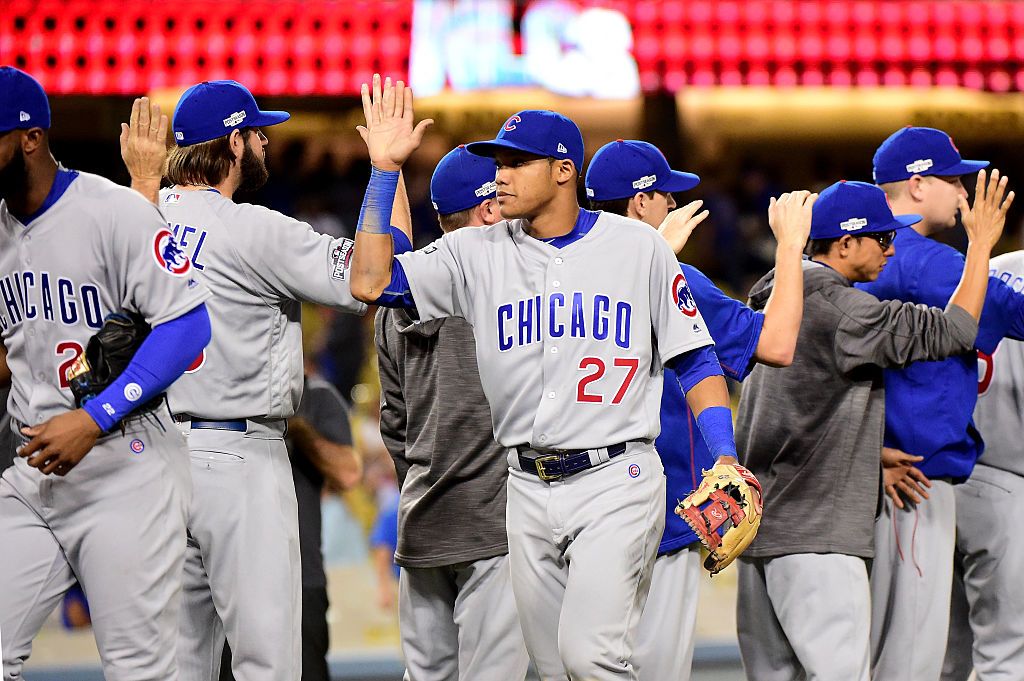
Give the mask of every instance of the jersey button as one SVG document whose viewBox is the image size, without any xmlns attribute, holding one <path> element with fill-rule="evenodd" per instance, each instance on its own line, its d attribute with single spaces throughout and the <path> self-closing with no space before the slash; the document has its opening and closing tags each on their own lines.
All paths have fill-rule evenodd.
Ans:
<svg viewBox="0 0 1024 681">
<path fill-rule="evenodd" d="M 548 438 L 547 437 L 546 435 L 542 435 L 539 437 L 539 441 L 542 443 L 546 442 Z"/>
<path fill-rule="evenodd" d="M 552 347 L 550 351 L 553 354 L 557 354 L 558 352 L 558 348 L 556 347 Z"/>
<path fill-rule="evenodd" d="M 561 286 L 560 281 L 556 280 L 552 282 L 553 287 L 558 288 Z"/>
<path fill-rule="evenodd" d="M 564 263 L 563 258 L 559 257 L 554 258 L 554 262 L 556 265 L 560 265 Z"/>
<path fill-rule="evenodd" d="M 556 393 L 554 392 L 549 392 L 547 396 L 549 399 L 553 399 L 556 397 Z"/>
</svg>

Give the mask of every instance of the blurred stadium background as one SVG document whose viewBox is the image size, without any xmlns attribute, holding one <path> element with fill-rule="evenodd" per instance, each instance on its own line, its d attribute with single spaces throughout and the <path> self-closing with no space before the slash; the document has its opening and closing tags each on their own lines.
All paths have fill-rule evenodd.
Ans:
<svg viewBox="0 0 1024 681">
<path fill-rule="evenodd" d="M 773 247 L 765 216 L 769 196 L 795 188 L 817 189 L 841 178 L 870 180 L 872 150 L 900 125 L 932 125 L 952 134 L 965 157 L 990 159 L 1019 187 L 1024 167 L 1018 147 L 1024 138 L 1024 2 L 953 0 L 495 0 L 267 1 L 0 0 L 0 64 L 12 64 L 37 76 L 52 97 L 52 147 L 63 164 L 128 182 L 118 154 L 117 135 L 136 95 L 150 94 L 170 113 L 184 88 L 203 79 L 233 78 L 250 87 L 264 107 L 291 110 L 292 121 L 268 131 L 271 182 L 251 199 L 307 221 L 322 232 L 351 235 L 370 168 L 355 127 L 361 116 L 358 89 L 375 71 L 410 82 L 418 97 L 417 113 L 437 123 L 406 171 L 418 246 L 440 235 L 429 202 L 429 178 L 436 161 L 457 143 L 490 137 L 507 115 L 523 108 L 555 108 L 581 123 L 589 154 L 613 138 L 646 138 L 663 149 L 674 167 L 699 173 L 704 182 L 681 199 L 703 198 L 712 214 L 682 254 L 739 298 L 770 265 Z M 371 566 L 368 535 L 380 508 L 395 496 L 392 466 L 376 432 L 377 391 L 372 348 L 372 315 L 360 320 L 313 308 L 306 313 L 307 347 L 321 372 L 352 400 L 355 430 L 368 467 L 362 487 L 325 498 L 324 548 L 331 582 L 332 670 L 338 679 L 399 679 L 397 616 Z M 66 631 L 56 615 L 36 644 L 28 679 L 101 679 L 89 630 Z M 701 617 L 696 680 L 740 679 L 731 610 Z M 1020 247 L 1021 209 L 1013 212 L 1000 252 Z M 734 586 L 729 573 L 702 586 L 727 596 Z M 953 245 L 964 245 L 960 228 L 944 236 Z"/>
</svg>

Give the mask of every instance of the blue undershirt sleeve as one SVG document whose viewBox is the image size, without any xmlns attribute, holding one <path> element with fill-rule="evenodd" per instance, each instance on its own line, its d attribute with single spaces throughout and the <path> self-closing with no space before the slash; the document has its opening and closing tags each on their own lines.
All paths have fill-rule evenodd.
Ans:
<svg viewBox="0 0 1024 681">
<path fill-rule="evenodd" d="M 705 409 L 696 417 L 696 421 L 711 454 L 716 458 L 723 456 L 736 456 L 736 450 L 731 411 L 727 406 L 712 406 Z M 687 392 L 703 380 L 711 376 L 724 375 L 712 346 L 705 346 L 678 356 L 669 361 L 667 366 L 673 373 L 680 387 Z"/>
<path fill-rule="evenodd" d="M 98 395 L 84 404 L 83 408 L 99 426 L 104 433 L 110 431 L 133 410 L 163 392 L 184 373 L 209 342 L 211 337 L 210 321 L 205 304 L 201 304 L 188 312 L 155 327 L 142 343 L 123 373 L 110 385 Z"/>
</svg>

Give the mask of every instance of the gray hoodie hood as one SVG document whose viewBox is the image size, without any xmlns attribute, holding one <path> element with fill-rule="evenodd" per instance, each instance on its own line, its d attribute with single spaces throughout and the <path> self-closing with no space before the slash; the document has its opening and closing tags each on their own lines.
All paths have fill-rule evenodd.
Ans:
<svg viewBox="0 0 1024 681">
<path fill-rule="evenodd" d="M 835 270 L 827 266 L 804 257 L 802 261 L 805 297 L 829 285 L 840 283 L 846 286 L 850 286 L 850 282 Z M 775 269 L 772 269 L 753 285 L 749 294 L 748 305 L 754 310 L 763 311 L 773 290 Z"/>
</svg>

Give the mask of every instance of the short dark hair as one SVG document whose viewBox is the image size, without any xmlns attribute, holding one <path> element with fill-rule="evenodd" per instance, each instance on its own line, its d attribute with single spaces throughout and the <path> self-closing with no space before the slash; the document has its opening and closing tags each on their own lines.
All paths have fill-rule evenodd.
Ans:
<svg viewBox="0 0 1024 681">
<path fill-rule="evenodd" d="M 454 231 L 463 227 L 470 226 L 471 219 L 476 206 L 445 215 L 438 214 L 438 221 L 442 232 L 446 233 Z"/>
<path fill-rule="evenodd" d="M 627 216 L 629 203 L 635 195 L 623 198 L 601 201 L 589 200 L 590 211 L 601 211 L 623 216 Z M 650 199 L 653 199 L 656 192 L 653 190 L 644 192 Z"/>
<path fill-rule="evenodd" d="M 834 243 L 838 242 L 843 237 L 835 237 L 837 238 L 813 239 L 808 242 L 806 249 L 806 254 L 810 257 L 821 256 L 828 255 Z"/>
</svg>

